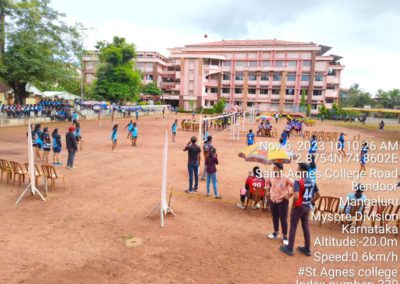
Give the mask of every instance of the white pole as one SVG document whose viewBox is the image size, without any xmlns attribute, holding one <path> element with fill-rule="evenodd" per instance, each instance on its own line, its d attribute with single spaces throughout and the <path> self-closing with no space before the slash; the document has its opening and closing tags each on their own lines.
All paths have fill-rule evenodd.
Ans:
<svg viewBox="0 0 400 284">
<path fill-rule="evenodd" d="M 29 119 L 28 122 L 28 163 L 29 161 L 28 170 L 30 179 L 29 183 L 25 189 L 19 197 L 16 202 L 16 206 L 17 205 L 25 194 L 26 193 L 27 193 L 29 189 L 33 195 L 37 193 L 43 201 L 47 201 L 36 187 L 35 182 L 34 158 L 33 151 L 32 140 L 31 119 Z"/>
<path fill-rule="evenodd" d="M 243 124 L 242 131 L 245 131 L 245 125 L 246 113 L 244 110 L 243 117 Z"/>
<path fill-rule="evenodd" d="M 168 129 L 166 129 L 165 133 L 165 137 L 163 154 L 162 175 L 161 199 L 160 208 L 160 213 L 161 227 L 164 227 L 164 216 L 168 209 L 167 198 L 167 193 L 166 195 L 167 189 L 167 170 L 168 150 Z"/>
<path fill-rule="evenodd" d="M 31 123 L 31 119 L 29 119 L 28 128 L 28 164 L 29 162 L 28 170 L 30 178 L 31 191 L 34 195 L 36 187 L 35 182 L 34 162 L 33 148 L 32 143 L 32 136 Z"/>
<path fill-rule="evenodd" d="M 203 123 L 202 114 L 200 114 L 199 121 L 198 140 L 198 144 L 201 149 L 203 143 L 202 126 Z M 198 173 L 199 175 L 201 172 L 201 165 L 199 162 Z"/>
</svg>

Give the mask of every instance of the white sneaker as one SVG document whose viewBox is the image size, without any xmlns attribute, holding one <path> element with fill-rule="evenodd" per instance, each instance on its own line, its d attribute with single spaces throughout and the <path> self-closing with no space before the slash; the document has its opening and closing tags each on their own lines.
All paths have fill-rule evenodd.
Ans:
<svg viewBox="0 0 400 284">
<path fill-rule="evenodd" d="M 289 244 L 289 243 L 288 239 L 284 237 L 283 240 L 283 244 L 284 246 L 288 246 Z"/>
<path fill-rule="evenodd" d="M 279 233 L 272 233 L 267 236 L 269 239 L 277 239 L 279 237 Z"/>
<path fill-rule="evenodd" d="M 239 209 L 244 209 L 245 207 L 245 205 L 241 203 L 237 203 L 237 207 L 241 208 Z"/>
</svg>

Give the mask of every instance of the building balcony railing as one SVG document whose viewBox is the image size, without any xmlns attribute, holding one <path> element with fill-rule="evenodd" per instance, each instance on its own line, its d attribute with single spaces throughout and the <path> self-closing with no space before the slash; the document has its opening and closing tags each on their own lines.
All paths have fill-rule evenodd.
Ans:
<svg viewBox="0 0 400 284">
<path fill-rule="evenodd" d="M 214 74 L 221 73 L 222 71 L 222 67 L 214 65 L 204 65 L 203 68 L 203 75 L 204 77 Z"/>
<path fill-rule="evenodd" d="M 334 97 L 334 98 L 338 97 L 339 93 L 338 95 L 338 90 L 331 90 L 327 89 L 325 92 L 325 97 L 330 97 L 330 98 Z"/>
<path fill-rule="evenodd" d="M 329 76 L 325 77 L 327 78 L 327 83 L 330 84 L 339 84 L 340 80 L 340 77 L 338 76 Z"/>
</svg>

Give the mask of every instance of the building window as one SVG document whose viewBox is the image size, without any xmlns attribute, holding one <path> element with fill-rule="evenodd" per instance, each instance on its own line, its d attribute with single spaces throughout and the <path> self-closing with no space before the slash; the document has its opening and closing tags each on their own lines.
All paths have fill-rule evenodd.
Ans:
<svg viewBox="0 0 400 284">
<path fill-rule="evenodd" d="M 256 73 L 254 72 L 249 72 L 248 75 L 248 80 L 251 81 L 256 81 L 257 79 Z"/>
<path fill-rule="evenodd" d="M 223 66 L 227 66 L 230 67 L 231 65 L 231 61 L 227 60 L 229 61 L 224 61 L 223 64 Z"/>
<path fill-rule="evenodd" d="M 328 71 L 328 75 L 331 76 L 335 76 L 336 74 L 336 70 L 332 69 L 329 69 Z"/>
<path fill-rule="evenodd" d="M 243 91 L 242 87 L 235 87 L 235 94 L 242 94 L 242 89 Z"/>
<path fill-rule="evenodd" d="M 279 72 L 275 72 L 273 75 L 273 81 L 280 81 L 281 79 L 281 74 L 283 73 Z"/>
<path fill-rule="evenodd" d="M 261 75 L 261 79 L 260 77 L 261 81 L 269 81 L 269 76 L 268 72 L 262 72 Z"/>
<path fill-rule="evenodd" d="M 315 77 L 315 81 L 322 82 L 323 80 L 324 75 L 323 74 L 322 72 L 316 72 Z"/>
<path fill-rule="evenodd" d="M 222 93 L 227 94 L 231 93 L 230 92 L 230 87 L 228 86 L 223 86 L 222 91 Z"/>
<path fill-rule="evenodd" d="M 256 94 L 256 88 L 252 87 L 248 89 L 248 94 Z"/>
<path fill-rule="evenodd" d="M 326 88 L 328 90 L 336 90 L 335 85 L 328 84 Z"/>
<path fill-rule="evenodd" d="M 224 72 L 223 75 L 223 80 L 230 80 L 231 78 L 231 73 L 229 72 Z"/>
<path fill-rule="evenodd" d="M 270 65 L 270 61 L 268 60 L 266 61 L 262 61 L 262 66 L 265 67 L 269 67 Z"/>
<path fill-rule="evenodd" d="M 260 94 L 263 95 L 268 95 L 268 89 L 266 88 L 261 88 L 260 90 Z"/>
<path fill-rule="evenodd" d="M 235 79 L 235 80 L 240 81 L 242 81 L 244 76 L 243 73 L 244 72 L 236 72 Z"/>
<path fill-rule="evenodd" d="M 284 61 L 275 61 L 275 67 L 284 67 Z"/>
<path fill-rule="evenodd" d="M 288 73 L 287 77 L 287 81 L 296 81 L 296 73 Z"/>
<path fill-rule="evenodd" d="M 310 81 L 309 80 L 309 74 L 307 73 L 303 74 L 302 73 L 301 81 L 306 82 Z"/>
<path fill-rule="evenodd" d="M 326 98 L 326 103 L 334 103 L 334 99 L 332 98 Z"/>
<path fill-rule="evenodd" d="M 146 58 L 153 58 L 153 54 L 146 54 Z"/>
<path fill-rule="evenodd" d="M 252 67 L 257 67 L 258 66 L 258 62 L 256 61 L 249 61 L 249 66 Z"/>
<path fill-rule="evenodd" d="M 235 66 L 238 67 L 244 67 L 245 65 L 245 61 L 236 61 L 236 62 Z"/>
<path fill-rule="evenodd" d="M 286 95 L 294 95 L 295 93 L 295 89 L 293 88 L 287 88 L 286 91 Z"/>
<path fill-rule="evenodd" d="M 279 95 L 280 93 L 280 89 L 278 88 L 273 88 L 272 91 L 272 95 Z"/>
<path fill-rule="evenodd" d="M 308 90 L 307 89 L 303 89 L 300 91 L 300 95 L 303 96 L 303 93 L 306 99 L 308 96 Z"/>
<path fill-rule="evenodd" d="M 296 67 L 297 65 L 297 61 L 288 61 L 288 67 Z"/>
<path fill-rule="evenodd" d="M 304 60 L 302 64 L 304 67 L 309 67 L 311 65 L 311 61 L 307 60 Z"/>
<path fill-rule="evenodd" d="M 322 90 L 314 89 L 313 92 L 313 96 L 322 96 Z"/>
<path fill-rule="evenodd" d="M 216 87 L 211 87 L 210 90 L 211 93 L 217 93 L 218 91 Z"/>
<path fill-rule="evenodd" d="M 141 54 L 137 54 L 138 59 L 139 58 L 143 58 L 144 56 L 144 55 L 140 53 Z"/>
</svg>

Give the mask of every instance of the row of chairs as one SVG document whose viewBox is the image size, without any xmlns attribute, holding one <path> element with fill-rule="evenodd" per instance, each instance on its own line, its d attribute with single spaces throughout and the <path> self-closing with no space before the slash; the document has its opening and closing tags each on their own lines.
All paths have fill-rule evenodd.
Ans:
<svg viewBox="0 0 400 284">
<path fill-rule="evenodd" d="M 346 203 L 343 209 L 340 209 L 340 198 L 336 197 L 324 196 L 320 198 L 320 199 L 315 212 L 319 212 L 323 215 L 331 215 L 343 217 L 348 214 L 350 218 L 345 218 L 355 220 L 354 221 L 355 226 L 362 226 L 365 219 L 370 220 L 371 226 L 375 226 L 378 222 L 380 226 L 388 225 L 390 219 L 394 219 L 395 224 L 400 231 L 400 205 L 395 206 L 389 203 L 382 203 L 371 206 L 368 211 L 365 206 L 361 204 L 353 205 Z M 397 218 L 385 218 L 385 216 L 397 216 Z M 344 218 L 337 218 L 335 219 L 343 220 Z M 322 225 L 322 219 L 319 224 Z M 357 219 L 355 215 L 359 215 Z M 347 223 L 344 221 L 340 223 Z M 359 218 L 360 215 L 363 218 Z M 354 222 L 352 221 L 346 221 L 349 222 Z"/>
<path fill-rule="evenodd" d="M 261 129 L 257 131 L 257 134 L 260 134 L 261 137 L 276 137 L 278 134 L 277 130 L 275 129 L 277 128 L 272 128 L 274 129 Z"/>
<path fill-rule="evenodd" d="M 185 122 L 181 123 L 181 129 L 184 131 L 190 131 L 195 132 L 199 130 L 199 125 L 198 123 L 188 122 Z"/>
<path fill-rule="evenodd" d="M 332 141 L 337 141 L 339 134 L 338 132 L 334 132 L 316 131 L 305 131 L 303 137 L 303 138 L 308 140 L 311 139 L 312 136 L 315 135 L 318 141 L 323 141 L 327 142 Z"/>
<path fill-rule="evenodd" d="M 6 181 L 8 184 L 11 180 L 15 184 L 18 178 L 18 186 L 25 182 L 26 175 L 29 179 L 29 164 L 25 163 L 23 168 L 21 164 L 17 162 L 13 161 L 8 161 L 0 158 L 0 166 L 1 176 L 0 181 L 3 181 L 3 175 L 5 174 Z M 42 164 L 40 168 L 36 163 L 34 166 L 35 183 L 37 186 L 39 182 L 39 178 L 44 178 L 48 185 L 50 185 L 50 190 L 53 191 L 55 190 L 55 181 L 59 179 L 63 180 L 64 189 L 65 187 L 65 180 L 63 175 L 58 174 L 54 166 L 50 165 L 43 165 Z"/>
</svg>

